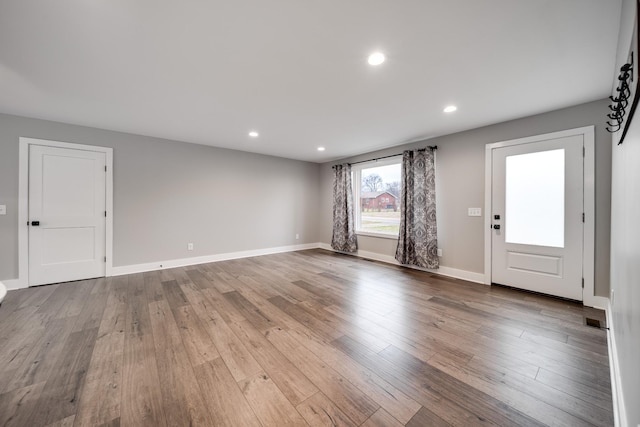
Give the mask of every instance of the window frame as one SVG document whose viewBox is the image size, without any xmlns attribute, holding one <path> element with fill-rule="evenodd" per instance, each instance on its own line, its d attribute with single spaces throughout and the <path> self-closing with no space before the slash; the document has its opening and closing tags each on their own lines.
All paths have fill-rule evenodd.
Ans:
<svg viewBox="0 0 640 427">
<path fill-rule="evenodd" d="M 362 170 L 377 167 L 387 166 L 396 164 L 400 166 L 401 176 L 402 178 L 402 154 L 381 160 L 374 160 L 367 162 L 360 163 L 352 165 L 352 189 L 354 201 L 354 215 L 355 231 L 357 235 L 398 240 L 399 236 L 399 233 L 376 232 L 361 230 L 361 213 L 362 215 L 361 207 L 362 175 Z"/>
</svg>

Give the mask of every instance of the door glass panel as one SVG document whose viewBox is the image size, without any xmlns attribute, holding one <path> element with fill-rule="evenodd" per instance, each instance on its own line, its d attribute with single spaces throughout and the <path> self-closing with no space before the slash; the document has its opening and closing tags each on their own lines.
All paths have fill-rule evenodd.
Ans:
<svg viewBox="0 0 640 427">
<path fill-rule="evenodd" d="M 564 205 L 565 149 L 554 150 L 510 156 L 506 156 L 506 183 L 505 242 L 510 243 L 564 248 Z"/>
</svg>

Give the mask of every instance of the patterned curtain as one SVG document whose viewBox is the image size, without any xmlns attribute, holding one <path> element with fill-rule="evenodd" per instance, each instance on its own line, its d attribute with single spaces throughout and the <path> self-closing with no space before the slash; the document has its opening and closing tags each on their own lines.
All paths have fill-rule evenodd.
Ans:
<svg viewBox="0 0 640 427">
<path fill-rule="evenodd" d="M 401 220 L 398 245 L 395 258 L 402 264 L 414 265 L 435 270 L 439 267 L 439 260 L 437 256 L 437 241 L 434 154 L 432 148 L 418 150 L 408 150 L 403 152 L 402 175 Z"/>
<path fill-rule="evenodd" d="M 353 206 L 351 171 L 351 167 L 348 163 L 334 166 L 333 199 L 333 233 L 331 245 L 334 250 L 353 253 L 357 251 L 357 240 L 355 232 Z"/>
</svg>

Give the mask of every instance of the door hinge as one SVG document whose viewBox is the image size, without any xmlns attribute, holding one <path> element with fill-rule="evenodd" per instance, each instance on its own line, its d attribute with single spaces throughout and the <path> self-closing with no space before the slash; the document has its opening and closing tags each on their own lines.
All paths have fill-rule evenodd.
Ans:
<svg viewBox="0 0 640 427">
<path fill-rule="evenodd" d="M 107 172 L 107 167 L 105 164 L 104 171 Z"/>
<path fill-rule="evenodd" d="M 584 224 L 585 220 L 585 213 L 582 213 L 582 221 Z"/>
<path fill-rule="evenodd" d="M 586 157 L 586 147 L 583 146 L 583 157 Z"/>
<path fill-rule="evenodd" d="M 104 211 L 104 216 L 107 217 L 107 211 Z"/>
<path fill-rule="evenodd" d="M 105 255 L 104 260 L 105 263 L 107 261 L 107 257 Z"/>
<path fill-rule="evenodd" d="M 582 278 L 582 287 L 584 290 L 584 278 Z"/>
</svg>

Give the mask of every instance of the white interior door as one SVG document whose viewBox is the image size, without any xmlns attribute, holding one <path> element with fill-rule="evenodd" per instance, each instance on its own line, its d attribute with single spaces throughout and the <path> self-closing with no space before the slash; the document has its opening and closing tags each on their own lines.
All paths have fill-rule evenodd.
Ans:
<svg viewBox="0 0 640 427">
<path fill-rule="evenodd" d="M 105 170 L 106 162 L 106 153 L 64 148 L 30 145 L 29 152 L 29 286 L 105 276 L 106 232 L 105 206 L 106 178 Z"/>
<path fill-rule="evenodd" d="M 584 224 L 583 175 L 583 135 L 576 135 L 492 149 L 492 239 L 491 282 L 576 300 L 583 301 L 583 228 Z"/>
</svg>

